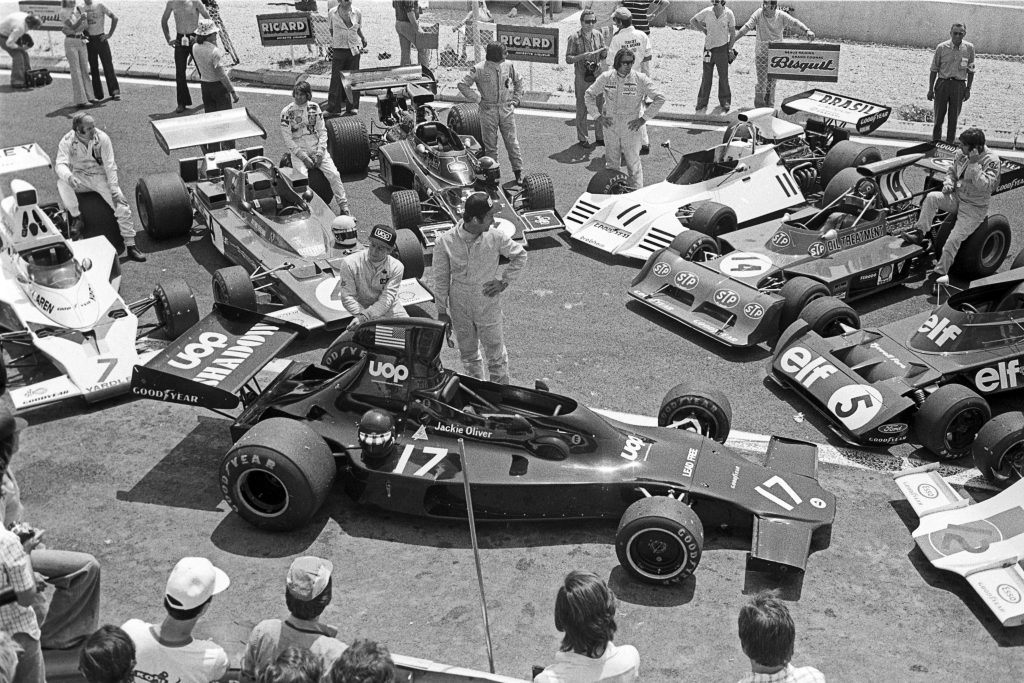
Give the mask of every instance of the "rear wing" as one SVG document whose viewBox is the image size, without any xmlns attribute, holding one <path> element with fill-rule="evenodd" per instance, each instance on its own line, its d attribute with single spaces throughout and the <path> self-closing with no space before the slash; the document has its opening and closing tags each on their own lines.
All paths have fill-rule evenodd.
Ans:
<svg viewBox="0 0 1024 683">
<path fill-rule="evenodd" d="M 437 81 L 431 70 L 424 66 L 402 66 L 398 67 L 381 67 L 356 71 L 342 72 L 342 85 L 348 98 L 364 92 L 386 90 L 395 88 L 408 87 L 409 95 L 414 98 L 428 93 L 436 95 L 437 87 Z"/>
<path fill-rule="evenodd" d="M 922 154 L 923 158 L 916 164 L 930 172 L 945 174 L 952 163 L 959 148 L 958 144 L 936 140 L 915 145 L 898 151 L 896 155 Z M 1000 157 L 1001 164 L 999 184 L 993 194 L 998 194 L 1024 186 L 1024 165 L 1017 161 Z"/>
<path fill-rule="evenodd" d="M 211 313 L 150 360 L 145 366 L 135 366 L 131 386 L 132 394 L 139 397 L 222 410 L 236 408 L 241 402 L 240 392 L 261 370 L 299 335 L 301 328 L 269 316 L 217 304 Z"/>
<path fill-rule="evenodd" d="M 267 135 L 265 128 L 246 107 L 227 110 L 151 121 L 156 139 L 162 150 L 167 154 L 174 150 L 195 146 L 224 142 L 250 137 L 258 137 L 266 139 Z"/>
<path fill-rule="evenodd" d="M 782 102 L 782 111 L 788 114 L 803 112 L 822 118 L 827 126 L 843 129 L 851 128 L 860 134 L 869 134 L 886 122 L 892 112 L 891 108 L 864 100 L 817 89 L 813 89 L 787 98 Z"/>
<path fill-rule="evenodd" d="M 0 175 L 5 175 L 22 172 L 41 167 L 52 167 L 51 159 L 45 151 L 36 143 L 28 143 L 0 149 Z"/>
</svg>

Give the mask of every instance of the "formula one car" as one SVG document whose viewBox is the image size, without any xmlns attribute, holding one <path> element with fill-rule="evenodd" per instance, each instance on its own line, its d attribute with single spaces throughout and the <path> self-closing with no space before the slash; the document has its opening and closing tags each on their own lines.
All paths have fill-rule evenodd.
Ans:
<svg viewBox="0 0 1024 683">
<path fill-rule="evenodd" d="M 877 329 L 860 330 L 849 328 L 837 336 L 823 336 L 818 330 L 833 322 L 844 304 L 828 296 L 811 303 L 781 336 L 771 361 L 769 377 L 796 391 L 831 420 L 835 434 L 854 444 L 889 445 L 908 440 L 912 426 L 918 442 L 942 459 L 966 456 L 980 430 L 992 414 L 985 396 L 1024 388 L 1024 250 L 1015 258 L 1014 269 L 973 282 L 966 290 L 954 294 L 936 309 Z M 1018 424 L 1019 436 L 998 448 L 986 438 L 987 452 L 977 464 L 990 478 L 1004 477 L 1021 464 L 1020 442 L 1024 441 L 1024 422 Z"/>
<path fill-rule="evenodd" d="M 338 281 L 337 268 L 348 251 L 336 248 L 331 226 L 334 215 L 322 199 L 308 187 L 308 177 L 294 169 L 279 167 L 263 155 L 263 147 L 217 151 L 179 161 L 179 173 L 162 173 L 141 177 L 135 190 L 140 219 L 149 235 L 157 240 L 186 235 L 196 219 L 209 230 L 214 247 L 237 266 L 217 270 L 213 277 L 215 300 L 245 310 L 273 310 L 273 316 L 313 329 L 344 327 L 352 317 L 333 293 Z M 194 145 L 207 145 L 267 134 L 260 123 L 243 108 L 151 122 L 158 142 L 165 152 Z M 425 266 L 420 242 L 411 232 L 398 230 L 397 252 L 407 275 L 400 291 L 400 302 L 409 305 L 432 300 L 432 296 L 418 280 Z"/>
<path fill-rule="evenodd" d="M 879 150 L 849 142 L 849 127 L 862 134 L 875 130 L 888 119 L 890 108 L 816 89 L 787 99 L 782 106 L 787 113 L 804 112 L 812 114 L 805 127 L 775 117 L 773 108 L 761 108 L 739 114 L 740 123 L 728 127 L 722 145 L 683 155 L 665 181 L 639 189 L 628 186 L 625 174 L 615 170 L 599 170 L 565 218 L 567 230 L 573 238 L 609 253 L 642 260 L 671 245 L 674 238 L 689 229 L 716 237 L 736 229 L 776 219 L 816 198 L 840 171 L 882 159 Z"/>
<path fill-rule="evenodd" d="M 816 446 L 773 436 L 764 466 L 750 462 L 719 443 L 687 429 L 696 429 L 725 441 L 730 410 L 718 394 L 677 387 L 666 397 L 658 418 L 662 427 L 637 427 L 602 417 L 573 399 L 543 389 L 501 385 L 467 377 L 442 368 L 439 358 L 447 327 L 441 322 L 420 318 L 397 318 L 366 323 L 343 335 L 325 353 L 322 364 L 291 364 L 242 412 L 231 428 L 236 443 L 223 458 L 220 474 L 222 492 L 232 508 L 249 523 L 265 529 L 288 530 L 306 525 L 321 505 L 338 477 L 355 500 L 381 509 L 429 517 L 460 518 L 467 514 L 463 475 L 471 462 L 474 513 L 477 520 L 621 518 L 616 541 L 619 558 L 628 572 L 639 580 L 662 583 L 679 580 L 693 572 L 701 556 L 705 526 L 737 528 L 753 534 L 752 559 L 804 570 L 812 543 L 827 546 L 835 510 L 835 498 L 818 484 Z M 157 395 L 161 386 L 181 387 L 188 381 L 179 373 L 154 363 L 145 370 Z M 163 351 L 162 359 L 188 352 L 186 340 Z M 458 458 L 459 439 L 468 441 L 469 462 Z M 212 389 L 192 382 L 191 396 Z"/>
<path fill-rule="evenodd" d="M 10 185 L 12 195 L 0 200 L 0 343 L 10 359 L 5 365 L 19 375 L 16 387 L 9 388 L 14 407 L 19 411 L 78 396 L 92 402 L 128 391 L 133 366 L 145 360 L 135 345 L 141 333 L 161 326 L 168 337 L 175 338 L 199 319 L 195 301 L 188 284 L 178 278 L 157 286 L 152 296 L 126 305 L 119 294 L 120 272 L 114 247 L 103 236 L 69 241 L 61 233 L 51 216 L 61 210 L 54 205 L 40 207 L 34 186 L 15 178 Z M 5 174 L 50 166 L 50 159 L 36 144 L 9 148 L 0 171 Z M 139 316 L 153 308 L 159 324 L 139 326 Z"/>
<path fill-rule="evenodd" d="M 958 493 L 939 475 L 936 463 L 894 474 L 898 487 L 920 518 L 920 525 L 913 533 L 914 540 L 929 562 L 936 568 L 957 573 L 964 578 L 1004 627 L 1024 626 L 1024 573 L 1021 563 L 1024 558 L 1024 481 L 1019 481 L 1008 489 L 980 503 L 973 504 Z"/>
<path fill-rule="evenodd" d="M 494 159 L 481 157 L 479 112 L 475 104 L 459 104 L 449 109 L 448 126 L 441 122 L 432 106 L 437 83 L 421 83 L 430 73 L 425 67 L 400 67 L 366 70 L 349 74 L 352 81 L 345 92 L 376 91 L 379 131 L 371 124 L 370 133 L 354 119 L 330 119 L 329 134 L 334 142 L 330 150 L 337 164 L 350 172 L 364 171 L 374 157 L 379 160 L 381 178 L 388 187 L 396 188 L 391 197 L 392 222 L 396 229 L 406 228 L 415 231 L 425 247 L 431 248 L 439 234 L 450 229 L 460 221 L 465 200 L 473 192 L 486 191 L 498 207 L 495 212 L 496 226 L 517 241 L 525 243 L 527 236 L 551 233 L 562 229 L 565 225 L 555 209 L 554 188 L 550 177 L 542 172 L 524 175 L 521 190 L 506 189 L 499 184 L 500 170 Z"/>
<path fill-rule="evenodd" d="M 771 341 L 794 320 L 809 301 L 827 294 L 851 301 L 910 280 L 931 264 L 933 253 L 939 253 L 955 221 L 955 216 L 939 217 L 925 241 L 916 243 L 904 238 L 919 217 L 920 207 L 912 199 L 934 188 L 934 176 L 944 171 L 951 156 L 949 145 L 926 143 L 903 150 L 897 157 L 842 171 L 826 187 L 820 208 L 802 209 L 777 226 L 768 224 L 736 231 L 716 240 L 695 230 L 679 234 L 669 247 L 653 253 L 627 290 L 633 298 L 728 346 L 745 347 Z M 952 274 L 959 277 L 980 278 L 996 272 L 1010 247 L 1010 227 L 1004 215 L 991 215 L 961 246 Z M 1024 181 L 1024 166 L 1006 161 L 999 193 Z M 923 177 L 924 191 L 912 195 L 905 174 L 912 168 Z M 856 314 L 848 306 L 841 322 L 857 327 Z"/>
</svg>

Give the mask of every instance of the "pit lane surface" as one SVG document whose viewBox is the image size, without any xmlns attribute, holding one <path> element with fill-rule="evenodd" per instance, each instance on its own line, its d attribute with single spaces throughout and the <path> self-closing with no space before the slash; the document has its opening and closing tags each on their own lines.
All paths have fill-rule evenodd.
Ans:
<svg viewBox="0 0 1024 683">
<path fill-rule="evenodd" d="M 225 509 L 216 482 L 218 459 L 229 446 L 227 420 L 206 412 L 148 401 L 123 400 L 92 407 L 72 403 L 31 413 L 15 465 L 32 522 L 47 529 L 48 544 L 94 552 L 105 567 L 103 620 L 117 624 L 133 616 L 156 621 L 166 574 L 178 556 L 208 555 L 234 579 L 232 589 L 218 598 L 198 629 L 236 653 L 256 620 L 283 612 L 281 581 L 292 556 L 317 553 L 336 562 L 335 598 L 326 615 L 347 641 L 363 635 L 387 641 L 394 651 L 477 668 L 487 668 L 466 527 L 357 509 L 342 493 L 334 494 L 310 530 L 279 536 L 254 531 Z M 1019 678 L 1021 633 L 1002 630 L 962 579 L 932 570 L 909 536 L 917 522 L 886 473 L 825 465 L 821 479 L 840 501 L 831 548 L 811 556 L 805 578 L 775 579 L 743 569 L 749 539 L 715 536 L 711 531 L 697 575 L 678 587 L 656 588 L 633 584 L 617 566 L 613 544 L 614 523 L 484 525 L 479 532 L 498 672 L 527 678 L 530 664 L 549 662 L 559 640 L 550 618 L 555 591 L 568 568 L 588 568 L 609 579 L 620 597 L 618 641 L 639 647 L 645 680 L 736 680 L 748 670 L 735 634 L 735 616 L 747 593 L 779 584 L 791 604 L 800 633 L 795 664 L 815 664 L 834 680 L 869 678 L 900 680 L 1007 680 Z M 544 377 L 555 390 L 603 408 L 652 415 L 665 392 L 682 380 L 720 387 L 733 401 L 735 429 L 831 443 L 826 424 L 802 404 L 762 381 L 768 350 L 731 351 L 626 301 L 625 287 L 637 269 L 563 238 L 534 241 L 527 270 L 506 298 L 506 328 L 514 377 L 525 384 Z M 154 142 L 148 119 L 167 116 L 175 105 L 172 85 L 126 81 L 122 100 L 93 109 L 98 123 L 113 139 L 124 190 L 134 203 L 134 182 L 143 174 L 176 170 L 176 157 L 166 157 Z M 559 210 L 565 212 L 601 162 L 602 150 L 580 151 L 568 119 L 519 116 L 527 170 L 544 170 L 554 177 Z M 210 272 L 226 265 L 205 236 L 158 245 L 139 235 L 148 264 L 124 263 L 123 295 L 127 301 L 146 296 L 160 277 L 183 276 L 192 284 L 204 314 L 211 304 Z M 58 139 L 69 129 L 66 80 L 29 93 L 2 91 L 0 145 L 37 141 L 54 156 Z M 919 312 L 934 303 L 922 290 L 899 288 L 857 304 L 865 325 L 878 326 Z M 673 162 L 657 145 L 667 137 L 684 152 L 717 143 L 721 133 L 651 126 L 654 153 L 643 160 L 648 179 L 664 177 Z M 345 183 L 362 232 L 389 218 L 385 189 L 373 175 Z M 285 149 L 275 126 L 287 96 L 241 91 L 242 100 L 268 128 L 267 155 L 276 160 Z M 1008 214 L 1014 227 L 1013 254 L 1021 248 L 1021 196 L 996 198 L 992 210 Z M 882 470 L 915 453 L 909 445 L 883 455 L 846 452 Z M 291 357 L 313 361 L 330 338 L 321 334 L 299 342 Z M 57 198 L 51 176 L 41 172 L 26 175 L 46 201 Z M 446 349 L 445 364 L 457 368 L 457 355 Z M 368 124 L 372 113 L 366 103 L 361 118 Z"/>
</svg>

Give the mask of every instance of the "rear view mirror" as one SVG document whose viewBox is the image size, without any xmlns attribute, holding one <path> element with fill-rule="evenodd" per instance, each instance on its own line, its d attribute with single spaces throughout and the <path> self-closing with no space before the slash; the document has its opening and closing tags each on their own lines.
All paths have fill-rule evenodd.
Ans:
<svg viewBox="0 0 1024 683">
<path fill-rule="evenodd" d="M 89 271 L 93 265 L 92 261 L 88 258 L 84 258 L 81 262 L 81 266 L 84 271 Z"/>
</svg>

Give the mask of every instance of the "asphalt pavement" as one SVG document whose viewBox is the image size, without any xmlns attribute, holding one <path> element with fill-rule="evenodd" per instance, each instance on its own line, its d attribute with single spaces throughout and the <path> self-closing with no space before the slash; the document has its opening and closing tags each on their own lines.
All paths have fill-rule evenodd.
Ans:
<svg viewBox="0 0 1024 683">
<path fill-rule="evenodd" d="M 48 544 L 93 552 L 105 566 L 103 620 L 118 623 L 135 616 L 156 621 L 166 573 L 181 554 L 207 555 L 232 576 L 233 588 L 218 598 L 198 629 L 237 653 L 254 622 L 283 612 L 283 575 L 295 554 L 320 554 L 336 561 L 335 600 L 326 615 L 347 642 L 362 635 L 387 641 L 394 651 L 482 669 L 487 667 L 468 538 L 464 526 L 362 511 L 337 492 L 310 530 L 285 536 L 256 532 L 227 511 L 216 484 L 217 466 L 229 443 L 226 418 L 186 407 L 125 399 L 91 407 L 77 403 L 31 412 L 16 467 L 31 521 L 47 529 Z M 735 616 L 747 593 L 763 586 L 780 585 L 800 628 L 795 664 L 815 664 L 832 680 L 1020 680 L 1023 633 L 1000 629 L 964 582 L 929 568 L 909 535 L 916 523 L 885 470 L 917 454 L 909 445 L 886 453 L 845 452 L 874 469 L 824 465 L 821 482 L 840 500 L 831 548 L 811 556 L 805 578 L 778 582 L 743 568 L 749 539 L 711 536 L 696 576 L 676 588 L 654 588 L 632 584 L 616 565 L 613 523 L 488 525 L 480 533 L 498 673 L 527 677 L 531 664 L 549 662 L 559 641 L 550 616 L 556 590 L 566 570 L 586 567 L 609 579 L 621 598 L 618 641 L 639 647 L 644 680 L 738 680 L 748 669 L 735 635 Z M 611 259 L 557 236 L 531 243 L 529 266 L 507 296 L 506 330 L 516 382 L 545 378 L 554 390 L 603 408 L 652 415 L 666 391 L 683 381 L 720 387 L 733 402 L 734 428 L 755 434 L 776 434 L 839 446 L 815 414 L 762 381 L 768 349 L 729 351 L 627 301 L 625 289 L 639 264 Z M 124 80 L 121 102 L 107 101 L 92 112 L 113 140 L 124 188 L 133 201 L 135 181 L 144 174 L 177 170 L 176 159 L 160 152 L 148 121 L 173 114 L 173 83 Z M 547 172 L 554 178 L 558 209 L 564 214 L 601 164 L 601 150 L 580 150 L 568 117 L 519 114 L 527 170 Z M 150 261 L 124 264 L 123 298 L 145 297 L 160 278 L 185 276 L 205 313 L 211 305 L 210 273 L 227 264 L 199 232 L 188 239 L 156 244 L 140 233 L 138 242 Z M 53 155 L 74 111 L 62 106 L 65 88 L 53 87 L 27 92 L 0 91 L 5 124 L 0 130 L 0 146 L 36 141 Z M 664 177 L 674 163 L 660 142 L 688 151 L 717 143 L 721 132 L 652 125 L 652 154 L 643 160 L 648 178 Z M 856 305 L 866 326 L 877 326 L 918 313 L 935 303 L 923 289 L 900 287 Z M 372 169 L 366 177 L 345 179 L 361 232 L 389 219 L 388 194 Z M 275 124 L 287 98 L 282 92 L 244 88 L 242 101 L 267 128 L 266 155 L 276 160 L 285 149 Z M 1024 246 L 1020 192 L 995 198 L 992 210 L 1009 215 L 1014 235 L 1012 255 Z M 316 334 L 298 342 L 289 358 L 316 360 L 331 337 Z M 29 173 L 44 200 L 57 198 L 51 176 Z M 446 349 L 445 364 L 457 368 L 457 356 Z M 359 116 L 369 126 L 370 107 Z"/>
</svg>

